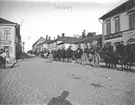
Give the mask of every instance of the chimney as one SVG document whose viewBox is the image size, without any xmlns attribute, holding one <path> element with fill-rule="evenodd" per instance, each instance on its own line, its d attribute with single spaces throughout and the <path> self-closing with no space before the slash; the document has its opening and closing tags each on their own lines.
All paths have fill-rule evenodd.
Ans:
<svg viewBox="0 0 135 105">
<path fill-rule="evenodd" d="M 62 33 L 62 37 L 65 37 L 65 33 Z"/>
<path fill-rule="evenodd" d="M 49 40 L 51 40 L 51 37 L 49 35 Z"/>
<path fill-rule="evenodd" d="M 46 41 L 48 39 L 48 35 L 46 35 Z"/>
<path fill-rule="evenodd" d="M 55 36 L 54 39 L 55 41 Z"/>
</svg>

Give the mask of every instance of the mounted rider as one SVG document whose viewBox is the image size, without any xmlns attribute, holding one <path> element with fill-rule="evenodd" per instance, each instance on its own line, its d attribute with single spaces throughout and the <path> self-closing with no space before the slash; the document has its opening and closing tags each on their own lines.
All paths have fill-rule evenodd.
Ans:
<svg viewBox="0 0 135 105">
<path fill-rule="evenodd" d="M 95 50 L 93 46 L 91 44 L 90 49 L 90 54 L 94 55 L 95 54 Z"/>
<path fill-rule="evenodd" d="M 80 59 L 83 53 L 83 50 L 82 50 L 80 45 L 78 45 L 78 47 L 76 51 L 76 58 L 79 59 Z"/>
<path fill-rule="evenodd" d="M 73 51 L 72 50 L 70 45 L 66 52 L 66 55 L 68 59 L 68 63 L 69 61 L 69 60 L 72 56 L 73 55 Z"/>
<path fill-rule="evenodd" d="M 65 53 L 66 53 L 64 45 L 61 50 L 61 57 L 64 62 L 65 57 L 66 59 Z"/>
<path fill-rule="evenodd" d="M 90 51 L 87 44 L 85 46 L 84 53 L 88 54 L 86 55 L 89 56 Z"/>
</svg>

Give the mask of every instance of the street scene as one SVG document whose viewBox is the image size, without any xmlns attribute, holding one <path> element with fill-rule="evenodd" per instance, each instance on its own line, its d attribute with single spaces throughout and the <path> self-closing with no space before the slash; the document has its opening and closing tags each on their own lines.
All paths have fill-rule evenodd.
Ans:
<svg viewBox="0 0 135 105">
<path fill-rule="evenodd" d="M 1 105 L 46 105 L 52 97 L 55 97 L 61 94 L 63 90 L 66 90 L 70 92 L 68 99 L 73 105 L 131 105 L 135 102 L 134 85 L 134 79 L 135 74 L 130 72 L 124 72 L 120 71 L 101 68 L 95 68 L 88 65 L 87 66 L 83 66 L 78 64 L 72 63 L 64 63 L 53 61 L 55 62 L 50 63 L 47 59 L 43 59 L 38 57 L 34 57 L 34 58 L 27 59 L 23 61 L 20 61 L 14 68 L 5 70 L 1 70 L 1 75 L 0 91 L 1 95 L 0 99 Z"/>
<path fill-rule="evenodd" d="M 51 0 L 1 0 L 0 3 L 0 105 L 135 105 L 135 0 L 104 0 L 95 2 L 94 0 L 78 0 L 80 1 L 72 0 L 67 1 L 65 0 L 59 0 L 55 1 Z"/>
</svg>

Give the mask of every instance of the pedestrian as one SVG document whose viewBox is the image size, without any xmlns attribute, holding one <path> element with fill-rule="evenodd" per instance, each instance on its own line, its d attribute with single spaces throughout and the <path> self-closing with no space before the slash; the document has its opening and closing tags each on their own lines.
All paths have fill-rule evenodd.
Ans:
<svg viewBox="0 0 135 105">
<path fill-rule="evenodd" d="M 50 62 L 52 63 L 53 55 L 52 57 L 52 52 L 51 50 L 48 57 Z"/>
<path fill-rule="evenodd" d="M 2 64 L 3 62 L 2 63 L 3 57 L 1 55 L 3 52 L 2 48 L 1 50 L 0 48 L 0 66 L 2 66 Z"/>
<path fill-rule="evenodd" d="M 2 49 L 2 54 L 0 55 L 2 58 L 2 68 L 6 68 L 6 55 L 7 57 L 5 50 Z"/>
<path fill-rule="evenodd" d="M 61 95 L 57 97 L 52 98 L 47 105 L 72 105 L 66 98 L 68 97 L 69 93 L 68 91 L 63 91 Z"/>
</svg>

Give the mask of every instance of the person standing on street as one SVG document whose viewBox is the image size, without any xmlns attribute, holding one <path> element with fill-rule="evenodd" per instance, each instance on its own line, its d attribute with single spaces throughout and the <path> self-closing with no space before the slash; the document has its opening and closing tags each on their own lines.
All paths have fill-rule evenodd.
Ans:
<svg viewBox="0 0 135 105">
<path fill-rule="evenodd" d="M 48 51 L 50 52 L 48 57 L 50 62 L 52 63 L 53 55 L 52 56 L 52 51 Z"/>
<path fill-rule="evenodd" d="M 2 49 L 2 54 L 0 55 L 2 58 L 2 68 L 6 68 L 6 54 L 5 50 Z"/>
</svg>

